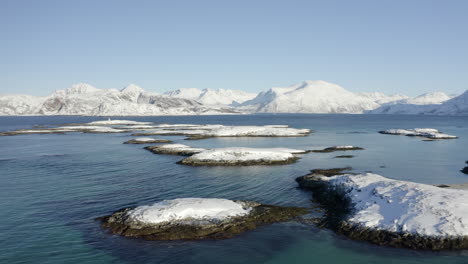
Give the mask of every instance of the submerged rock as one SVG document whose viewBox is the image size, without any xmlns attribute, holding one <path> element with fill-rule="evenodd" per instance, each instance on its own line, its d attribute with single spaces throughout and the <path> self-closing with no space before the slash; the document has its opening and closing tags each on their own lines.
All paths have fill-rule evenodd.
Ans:
<svg viewBox="0 0 468 264">
<path fill-rule="evenodd" d="M 354 239 L 367 241 L 380 245 L 430 250 L 457 249 L 463 249 L 468 248 L 468 209 L 465 204 L 468 199 L 468 191 L 462 190 L 456 190 L 428 185 L 388 179 L 375 174 L 368 173 L 359 175 L 346 174 L 333 176 L 329 175 L 311 174 L 298 178 L 297 181 L 301 187 L 313 190 L 314 198 L 323 205 L 327 212 L 323 220 L 323 224 L 339 233 Z"/>
<path fill-rule="evenodd" d="M 238 201 L 223 199 L 183 198 L 181 199 L 167 200 L 148 206 L 141 206 L 134 208 L 124 208 L 108 216 L 101 217 L 102 227 L 109 229 L 113 233 L 128 237 L 142 238 L 148 240 L 186 240 L 209 239 L 222 239 L 229 238 L 246 231 L 254 229 L 262 225 L 289 220 L 309 212 L 304 208 L 267 205 L 250 201 Z"/>
<path fill-rule="evenodd" d="M 352 158 L 355 156 L 353 155 L 337 155 L 339 156 L 335 156 L 335 158 Z"/>
<path fill-rule="evenodd" d="M 324 149 L 318 150 L 310 150 L 310 152 L 322 153 L 326 153 L 338 151 L 346 151 L 359 150 L 363 150 L 363 148 L 354 146 L 350 146 L 349 145 L 345 146 L 337 146 L 329 147 Z"/>
</svg>

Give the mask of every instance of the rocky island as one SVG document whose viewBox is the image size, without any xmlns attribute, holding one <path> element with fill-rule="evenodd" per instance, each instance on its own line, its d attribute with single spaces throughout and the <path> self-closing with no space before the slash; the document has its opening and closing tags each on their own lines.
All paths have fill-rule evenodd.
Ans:
<svg viewBox="0 0 468 264">
<path fill-rule="evenodd" d="M 187 240 L 210 239 L 222 239 L 229 238 L 246 231 L 254 229 L 262 225 L 278 222 L 286 221 L 307 213 L 306 209 L 302 208 L 267 205 L 256 202 L 210 198 L 180 198 L 172 200 L 166 200 L 149 205 L 121 209 L 111 215 L 99 218 L 104 228 L 109 229 L 112 233 L 128 237 L 140 238 L 148 240 Z"/>
<path fill-rule="evenodd" d="M 463 249 L 468 248 L 468 208 L 466 204 L 468 197 L 468 191 L 457 189 L 436 187 L 436 186 L 389 179 L 379 175 L 370 173 L 362 174 L 349 174 L 338 168 L 336 171 L 322 174 L 319 170 L 298 178 L 297 181 L 301 187 L 313 190 L 314 198 L 322 204 L 327 212 L 323 220 L 323 225 L 351 238 L 371 242 L 379 245 L 428 250 Z"/>
</svg>

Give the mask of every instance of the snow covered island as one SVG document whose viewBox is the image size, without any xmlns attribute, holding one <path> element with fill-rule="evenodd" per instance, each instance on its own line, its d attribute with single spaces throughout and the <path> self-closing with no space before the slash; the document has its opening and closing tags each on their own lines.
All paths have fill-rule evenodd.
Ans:
<svg viewBox="0 0 468 264">
<path fill-rule="evenodd" d="M 429 185 L 389 179 L 379 175 L 370 173 L 359 174 L 327 175 L 320 174 L 316 172 L 296 179 L 301 187 L 313 190 L 314 197 L 327 209 L 327 215 L 323 220 L 325 225 L 353 239 L 368 241 L 380 245 L 418 249 L 440 250 L 449 249 L 463 249 L 468 248 L 468 191 L 437 187 Z"/>
<path fill-rule="evenodd" d="M 149 205 L 122 209 L 110 215 L 99 218 L 102 222 L 102 226 L 108 229 L 113 233 L 124 236 L 142 238 L 148 240 L 174 240 L 219 239 L 230 238 L 245 231 L 252 230 L 261 225 L 277 222 L 286 221 L 307 213 L 307 209 L 294 207 L 284 207 L 261 204 L 256 202 L 209 198 L 181 198 L 172 200 L 166 200 Z"/>
<path fill-rule="evenodd" d="M 261 165 L 276 165 L 293 163 L 300 158 L 294 154 L 302 154 L 307 153 L 307 151 L 294 149 L 280 148 L 252 148 L 232 147 L 230 148 L 221 148 L 202 151 L 182 160 L 178 163 L 182 164 L 196 166 L 238 166 Z"/>
<path fill-rule="evenodd" d="M 378 132 L 382 134 L 399 135 L 412 136 L 429 138 L 430 139 L 454 139 L 458 138 L 457 136 L 445 134 L 441 133 L 439 130 L 430 128 L 416 128 L 412 129 L 391 129 L 380 131 Z"/>
<path fill-rule="evenodd" d="M 165 144 L 163 145 L 148 146 L 144 148 L 156 154 L 179 155 L 188 157 L 178 162 L 180 164 L 195 166 L 238 166 L 261 165 L 276 165 L 293 163 L 299 159 L 298 154 L 308 153 L 310 151 L 284 148 L 256 148 L 234 147 L 210 149 L 196 148 L 181 144 Z"/>
<path fill-rule="evenodd" d="M 169 143 L 173 142 L 171 140 L 163 139 L 158 139 L 147 137 L 138 137 L 140 138 L 135 138 L 131 140 L 124 142 L 124 144 L 143 144 L 160 143 Z"/>
</svg>

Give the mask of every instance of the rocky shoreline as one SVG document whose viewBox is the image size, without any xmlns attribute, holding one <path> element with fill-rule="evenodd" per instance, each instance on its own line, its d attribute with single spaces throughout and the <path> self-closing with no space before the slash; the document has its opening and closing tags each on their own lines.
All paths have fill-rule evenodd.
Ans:
<svg viewBox="0 0 468 264">
<path fill-rule="evenodd" d="M 293 157 L 283 160 L 270 160 L 266 159 L 248 160 L 243 161 L 239 160 L 226 161 L 226 160 L 221 161 L 209 160 L 196 160 L 189 157 L 176 163 L 179 164 L 194 166 L 244 166 L 267 165 L 283 165 L 295 163 L 301 157 Z"/>
</svg>

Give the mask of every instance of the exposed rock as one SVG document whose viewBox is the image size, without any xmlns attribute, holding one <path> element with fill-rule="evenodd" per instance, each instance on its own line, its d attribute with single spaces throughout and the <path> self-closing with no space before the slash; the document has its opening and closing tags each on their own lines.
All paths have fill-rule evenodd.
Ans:
<svg viewBox="0 0 468 264">
<path fill-rule="evenodd" d="M 338 156 L 334 157 L 336 158 L 352 158 L 355 156 L 353 155 L 340 155 Z"/>
<path fill-rule="evenodd" d="M 310 150 L 310 152 L 322 153 L 326 153 L 338 151 L 347 151 L 358 150 L 362 150 L 364 149 L 360 147 L 350 146 L 332 146 L 334 147 L 329 147 L 324 149 L 318 150 Z"/>
<path fill-rule="evenodd" d="M 123 143 L 124 144 L 145 144 L 162 143 L 169 143 L 173 142 L 171 140 L 163 139 L 144 138 L 134 138 L 136 139 L 129 140 Z"/>
<path fill-rule="evenodd" d="M 461 171 L 462 173 L 467 174 L 468 174 L 468 166 L 464 167 Z M 468 161 L 466 161 L 466 164 L 468 164 Z"/>
</svg>

